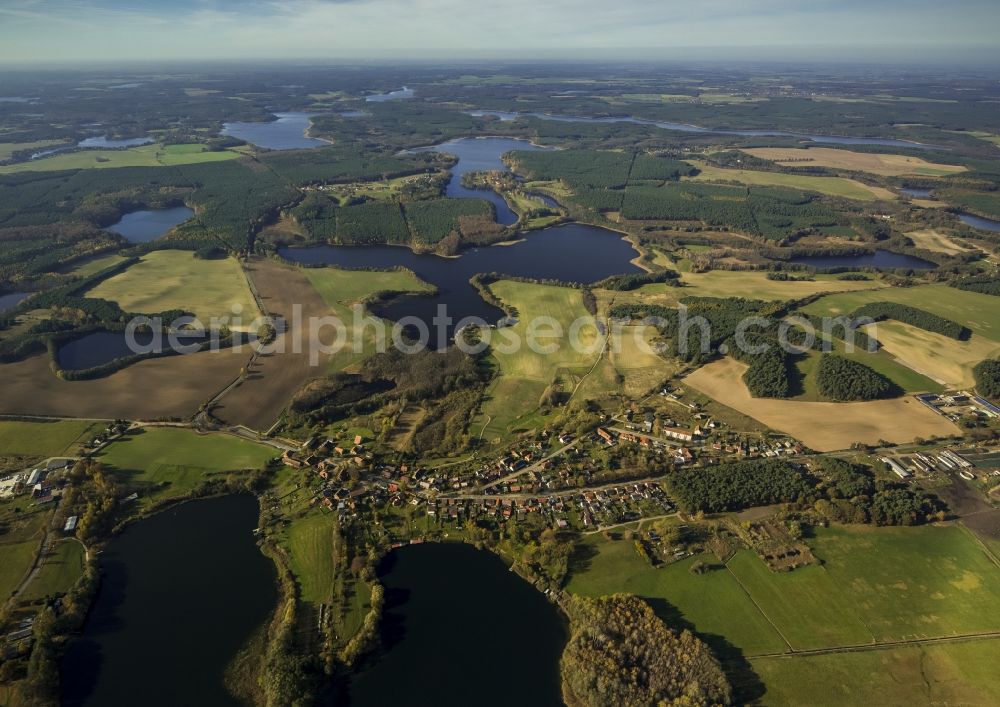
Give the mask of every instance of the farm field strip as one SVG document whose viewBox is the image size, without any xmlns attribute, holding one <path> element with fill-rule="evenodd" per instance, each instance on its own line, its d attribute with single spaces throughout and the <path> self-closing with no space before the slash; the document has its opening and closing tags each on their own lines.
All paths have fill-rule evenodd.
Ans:
<svg viewBox="0 0 1000 707">
<path fill-rule="evenodd" d="M 741 377 L 748 367 L 730 358 L 725 358 L 702 367 L 684 379 L 686 384 L 720 403 L 756 419 L 770 427 L 788 433 L 816 451 L 824 452 L 847 449 L 857 442 L 875 444 L 882 440 L 900 443 L 909 442 L 918 437 L 953 436 L 959 430 L 949 421 L 908 397 L 889 400 L 843 403 L 784 400 L 752 397 Z"/>
<path fill-rule="evenodd" d="M 692 178 L 696 181 L 733 181 L 748 185 L 784 187 L 811 191 L 831 196 L 864 201 L 883 200 L 894 200 L 898 198 L 897 194 L 882 187 L 870 186 L 856 180 L 840 177 L 813 176 L 751 170 L 718 168 L 701 162 L 692 161 L 700 170 L 699 174 Z"/>
<path fill-rule="evenodd" d="M 815 147 L 806 148 L 760 148 L 744 149 L 743 151 L 755 157 L 775 162 L 787 167 L 817 166 L 876 174 L 882 176 L 920 175 L 925 176 L 942 176 L 966 171 L 965 166 L 933 163 L 920 158 L 901 155 L 857 152 L 833 148 Z"/>
</svg>

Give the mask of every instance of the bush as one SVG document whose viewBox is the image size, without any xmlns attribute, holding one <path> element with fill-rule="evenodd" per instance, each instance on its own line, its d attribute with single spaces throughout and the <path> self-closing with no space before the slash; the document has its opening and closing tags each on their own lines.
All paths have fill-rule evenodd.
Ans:
<svg viewBox="0 0 1000 707">
<path fill-rule="evenodd" d="M 887 302 L 874 302 L 863 306 L 852 314 L 852 318 L 859 318 L 866 317 L 876 321 L 891 319 L 901 322 L 958 340 L 968 340 L 972 332 L 967 328 L 955 322 L 917 308 L 902 304 Z"/>
</svg>

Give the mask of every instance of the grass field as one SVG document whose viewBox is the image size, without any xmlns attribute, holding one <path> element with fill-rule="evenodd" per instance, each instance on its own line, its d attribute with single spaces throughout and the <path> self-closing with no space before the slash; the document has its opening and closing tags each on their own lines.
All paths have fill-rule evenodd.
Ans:
<svg viewBox="0 0 1000 707">
<path fill-rule="evenodd" d="M 84 439 L 103 425 L 89 421 L 77 420 L 38 422 L 3 420 L 0 424 L 0 454 L 18 456 L 45 457 L 54 457 L 75 452 L 75 443 Z"/>
<path fill-rule="evenodd" d="M 19 143 L 0 143 L 0 161 L 5 161 L 11 158 L 15 152 L 30 150 L 41 150 L 59 145 L 67 144 L 60 140 L 44 140 L 40 141 Z"/>
<path fill-rule="evenodd" d="M 964 527 L 953 525 L 909 528 L 875 528 L 868 526 L 838 526 L 818 530 L 807 541 L 820 563 L 789 572 L 773 573 L 751 550 L 741 550 L 724 566 L 712 557 L 701 557 L 713 567 L 705 574 L 693 575 L 689 570 L 696 557 L 656 570 L 639 557 L 628 540 L 609 540 L 600 535 L 588 536 L 572 565 L 568 591 L 593 596 L 625 591 L 644 597 L 671 624 L 691 623 L 699 633 L 721 637 L 750 657 L 796 650 L 810 650 L 1000 631 L 1000 569 Z"/>
<path fill-rule="evenodd" d="M 931 251 L 952 255 L 968 252 L 967 250 L 953 241 L 945 234 L 933 229 L 925 229 L 904 234 L 913 241 L 916 247 Z"/>
<path fill-rule="evenodd" d="M 289 554 L 291 569 L 298 581 L 302 600 L 313 604 L 329 603 L 332 596 L 335 578 L 334 547 L 335 531 L 333 518 L 319 513 L 313 513 L 304 517 L 295 519 L 288 528 L 286 544 Z"/>
<path fill-rule="evenodd" d="M 1000 681 L 996 677 L 994 657 L 999 647 L 995 640 L 980 640 L 949 644 L 918 645 L 852 653 L 753 659 L 752 666 L 767 688 L 759 704 L 779 706 L 812 705 L 819 707 L 836 707 L 863 702 L 875 705 L 962 705 L 970 707 L 987 707 L 1000 703 Z"/>
<path fill-rule="evenodd" d="M 623 394 L 632 398 L 640 397 L 668 379 L 676 370 L 677 364 L 658 355 L 650 348 L 658 332 L 652 327 L 629 325 L 621 328 L 612 338 L 609 346 L 598 365 L 584 378 L 575 394 L 576 399 L 598 399 L 614 394 Z"/>
<path fill-rule="evenodd" d="M 328 307 L 347 327 L 347 345 L 330 359 L 329 370 L 341 370 L 359 362 L 372 352 L 374 344 L 374 332 L 370 329 L 351 327 L 354 317 L 352 307 L 381 292 L 428 292 L 432 290 L 431 286 L 423 282 L 410 272 L 400 271 L 377 272 L 373 271 L 351 271 L 332 268 L 309 268 L 302 271 Z M 365 339 L 362 353 L 354 353 L 353 344 L 360 337 Z"/>
<path fill-rule="evenodd" d="M 154 144 L 119 150 L 85 150 L 55 155 L 37 160 L 0 167 L 0 174 L 7 174 L 32 171 L 37 172 L 97 168 L 146 167 L 168 166 L 194 164 L 232 160 L 241 156 L 237 153 L 230 151 L 205 151 L 204 146 L 197 144 L 170 145 L 166 146 Z"/>
<path fill-rule="evenodd" d="M 783 652 L 788 647 L 728 571 L 714 571 L 701 575 L 694 575 L 689 571 L 694 558 L 657 570 L 638 555 L 631 542 L 625 539 L 606 540 L 600 533 L 586 537 L 583 547 L 586 559 L 574 564 L 567 590 L 577 594 L 597 596 L 621 592 L 630 592 L 646 599 L 662 617 L 674 626 L 689 624 L 702 635 L 720 636 L 747 655 Z"/>
<path fill-rule="evenodd" d="M 834 316 L 850 314 L 864 304 L 883 301 L 905 304 L 925 310 L 967 326 L 975 333 L 1000 344 L 1000 307 L 995 296 L 965 291 L 943 285 L 934 284 L 907 288 L 891 288 L 868 292 L 841 293 L 822 298 L 804 307 L 804 312 L 821 316 Z"/>
<path fill-rule="evenodd" d="M 498 363 L 502 377 L 491 391 L 483 405 L 483 419 L 472 424 L 472 429 L 481 429 L 487 418 L 491 420 L 483 439 L 494 439 L 505 434 L 512 423 L 537 408 L 542 393 L 557 377 L 564 378 L 564 392 L 571 392 L 577 381 L 589 371 L 599 359 L 602 344 L 596 327 L 589 323 L 580 328 L 577 337 L 580 347 L 572 346 L 569 334 L 573 321 L 588 316 L 583 304 L 581 290 L 571 288 L 506 281 L 499 281 L 489 287 L 502 301 L 515 307 L 519 314 L 518 324 L 506 329 L 492 332 L 494 337 L 493 355 Z M 543 317 L 556 322 L 562 331 L 562 336 L 550 336 L 550 327 L 540 327 L 531 336 L 530 324 Z M 509 352 L 503 351 L 509 337 L 515 337 L 521 344 L 509 347 Z M 534 339 L 534 345 L 528 345 L 529 339 Z"/>
<path fill-rule="evenodd" d="M 981 361 L 1000 355 L 1000 343 L 975 335 L 967 341 L 960 341 L 910 325 L 894 321 L 886 321 L 867 327 L 868 333 L 875 335 L 884 349 L 903 365 L 950 388 L 966 388 L 974 385 L 973 367 Z"/>
<path fill-rule="evenodd" d="M 900 443 L 909 442 L 918 437 L 925 438 L 956 435 L 960 432 L 951 422 L 929 410 L 911 397 L 865 402 L 838 403 L 828 402 L 811 402 L 752 397 L 742 379 L 747 366 L 727 357 L 702 367 L 684 379 L 688 386 L 727 406 L 756 419 L 770 427 L 788 433 L 816 451 L 833 451 L 848 448 L 856 442 L 874 444 L 882 440 Z"/>
<path fill-rule="evenodd" d="M 5 602 L 31 569 L 41 538 L 37 539 L 13 543 L 0 543 L 0 602 Z"/>
<path fill-rule="evenodd" d="M 942 392 L 945 388 L 933 379 L 914 370 L 895 358 L 883 348 L 871 354 L 858 347 L 848 354 L 842 341 L 834 338 L 831 351 L 867 366 L 887 377 L 907 393 L 926 392 Z M 819 352 L 812 351 L 795 363 L 803 379 L 803 392 L 793 399 L 807 401 L 819 401 L 825 399 L 819 394 L 816 368 L 821 356 Z"/>
<path fill-rule="evenodd" d="M 216 259 L 196 259 L 191 251 L 161 250 L 144 255 L 140 261 L 123 272 L 104 281 L 85 295 L 117 302 L 125 311 L 137 313 L 153 313 L 173 309 L 193 312 L 207 328 L 210 324 L 210 318 L 215 317 L 235 330 L 251 331 L 259 312 L 240 265 L 234 258 Z"/>
<path fill-rule="evenodd" d="M 676 291 L 682 296 L 729 297 L 743 297 L 768 300 L 778 300 L 795 299 L 825 292 L 844 292 L 876 289 L 884 286 L 878 280 L 862 281 L 837 280 L 837 275 L 816 275 L 814 281 L 778 281 L 768 280 L 764 272 L 742 272 L 718 270 L 713 270 L 702 273 L 684 273 L 681 280 L 687 287 Z M 655 287 L 655 285 L 648 285 L 644 287 Z"/>
<path fill-rule="evenodd" d="M 894 200 L 899 197 L 890 190 L 880 187 L 870 186 L 856 180 L 838 177 L 813 176 L 762 171 L 718 168 L 701 162 L 693 161 L 701 172 L 692 179 L 699 181 L 733 181 L 748 185 L 785 187 L 815 192 L 831 196 L 863 201 L 884 200 Z"/>
<path fill-rule="evenodd" d="M 124 257 L 116 254 L 98 255 L 97 256 L 80 261 L 72 266 L 65 272 L 83 278 L 90 276 L 119 263 L 125 259 Z"/>
<path fill-rule="evenodd" d="M 599 302 L 605 309 L 612 299 L 619 304 L 636 302 L 675 307 L 683 297 L 741 297 L 766 300 L 781 300 L 796 299 L 822 293 L 837 293 L 879 289 L 885 285 L 877 280 L 861 281 L 838 280 L 836 275 L 820 274 L 812 281 L 780 281 L 768 280 L 765 272 L 749 271 L 745 272 L 717 270 L 702 273 L 682 272 L 681 281 L 685 286 L 680 288 L 659 284 L 649 284 L 632 291 L 614 291 L 594 290 Z"/>
<path fill-rule="evenodd" d="M 808 148 L 756 148 L 743 150 L 751 155 L 791 167 L 817 166 L 852 171 L 867 172 L 883 176 L 917 175 L 928 176 L 941 176 L 966 171 L 964 166 L 932 163 L 920 158 L 900 155 L 855 152 L 832 148 L 810 147 Z"/>
<path fill-rule="evenodd" d="M 138 489 L 143 497 L 152 496 L 155 501 L 187 495 L 197 488 L 211 475 L 246 469 L 259 469 L 279 454 L 273 448 L 223 434 L 201 434 L 187 428 L 147 428 L 128 433 L 123 439 L 113 442 L 96 457 L 99 462 L 119 473 L 127 484 Z"/>
<path fill-rule="evenodd" d="M 68 592 L 83 574 L 85 563 L 85 551 L 82 544 L 73 539 L 64 539 L 52 546 L 39 571 L 25 590 L 22 597 L 29 601 Z"/>
</svg>

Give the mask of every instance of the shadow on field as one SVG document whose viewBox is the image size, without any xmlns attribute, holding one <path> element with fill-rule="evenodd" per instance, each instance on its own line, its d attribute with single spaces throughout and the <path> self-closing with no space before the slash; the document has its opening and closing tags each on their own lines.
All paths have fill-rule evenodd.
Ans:
<svg viewBox="0 0 1000 707">
<path fill-rule="evenodd" d="M 741 650 L 732 644 L 723 636 L 698 632 L 678 608 L 661 598 L 641 597 L 668 626 L 676 630 L 688 630 L 699 637 L 710 647 L 720 663 L 733 689 L 735 704 L 747 704 L 756 700 L 763 696 L 765 692 L 764 685 Z"/>
</svg>

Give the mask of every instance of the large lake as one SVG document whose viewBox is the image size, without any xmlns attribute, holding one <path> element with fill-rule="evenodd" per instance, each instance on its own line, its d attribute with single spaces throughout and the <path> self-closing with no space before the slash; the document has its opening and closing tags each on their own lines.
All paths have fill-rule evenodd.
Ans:
<svg viewBox="0 0 1000 707">
<path fill-rule="evenodd" d="M 458 257 L 451 258 L 428 254 L 417 254 L 407 248 L 396 246 L 320 246 L 280 249 L 279 255 L 295 262 L 331 265 L 349 268 L 372 268 L 383 269 L 400 266 L 410 269 L 423 280 L 437 287 L 439 292 L 432 296 L 406 296 L 398 298 L 377 309 L 376 314 L 397 321 L 405 317 L 417 317 L 433 331 L 432 321 L 440 305 L 444 305 L 448 316 L 455 320 L 447 328 L 449 339 L 459 320 L 466 317 L 478 317 L 490 324 L 504 317 L 501 310 L 483 300 L 469 280 L 474 274 L 492 272 L 537 279 L 554 279 L 568 282 L 591 283 L 616 274 L 642 271 L 632 261 L 639 253 L 620 234 L 602 228 L 579 224 L 569 224 L 548 228 L 527 234 L 523 240 L 510 245 L 498 245 L 466 250 Z"/>
<path fill-rule="evenodd" d="M 311 117 L 318 114 L 302 112 L 284 112 L 275 114 L 277 120 L 266 122 L 233 122 L 224 124 L 221 134 L 238 138 L 259 147 L 274 150 L 287 150 L 319 147 L 331 144 L 326 141 L 310 137 L 306 134 L 311 125 Z"/>
<path fill-rule="evenodd" d="M 850 267 L 888 269 L 932 269 L 938 267 L 935 263 L 912 256 L 884 250 L 877 250 L 873 253 L 854 255 L 805 256 L 790 259 L 789 263 L 812 266 L 818 268 Z"/>
<path fill-rule="evenodd" d="M 849 145 L 871 145 L 933 149 L 939 149 L 935 146 L 911 141 L 885 138 L 838 136 L 777 130 L 723 129 L 706 128 L 689 124 L 638 118 L 629 116 L 613 117 L 596 117 L 561 115 L 529 112 L 523 113 L 487 110 L 475 110 L 468 113 L 474 116 L 492 116 L 504 121 L 511 121 L 523 116 L 559 122 L 600 123 L 628 123 L 655 127 L 663 129 L 691 133 L 753 137 L 792 137 L 822 143 Z"/>
<path fill-rule="evenodd" d="M 137 211 L 126 214 L 116 223 L 108 226 L 105 230 L 121 235 L 133 243 L 141 243 L 153 241 L 161 237 L 175 227 L 191 218 L 195 212 L 190 208 L 183 206 L 163 209 L 154 209 Z"/>
<path fill-rule="evenodd" d="M 252 496 L 240 495 L 186 503 L 128 527 L 99 557 L 103 575 L 101 587 L 81 637 L 73 641 L 61 663 L 63 705 L 123 706 L 239 705 L 225 690 L 223 679 L 227 665 L 275 607 L 278 596 L 274 564 L 259 551 L 252 533 L 258 522 L 258 503 Z"/>
<path fill-rule="evenodd" d="M 558 662 L 568 636 L 556 608 L 495 555 L 460 544 L 425 544 L 406 547 L 389 554 L 379 571 L 387 592 L 382 624 L 383 652 L 370 668 L 355 676 L 350 685 L 350 707 L 381 707 L 392 705 L 439 707 L 497 706 L 554 707 L 562 705 Z"/>
<path fill-rule="evenodd" d="M 443 143 L 435 146 L 411 150 L 411 152 L 439 152 L 453 155 L 458 158 L 458 163 L 451 169 L 452 177 L 446 189 L 446 196 L 454 198 L 475 198 L 490 201 L 495 208 L 497 222 L 502 225 L 513 225 L 517 220 L 517 216 L 510 208 L 502 196 L 491 190 L 466 188 L 462 183 L 463 176 L 468 173 L 482 171 L 509 171 L 501 158 L 503 154 L 512 151 L 535 151 L 547 149 L 525 140 L 491 137 L 485 138 L 462 138 Z"/>
</svg>

